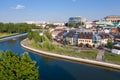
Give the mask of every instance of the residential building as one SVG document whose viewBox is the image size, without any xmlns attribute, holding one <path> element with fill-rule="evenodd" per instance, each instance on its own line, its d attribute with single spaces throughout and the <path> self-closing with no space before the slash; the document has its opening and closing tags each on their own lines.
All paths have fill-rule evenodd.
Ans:
<svg viewBox="0 0 120 80">
<path fill-rule="evenodd" d="M 77 31 L 74 30 L 70 31 L 65 33 L 67 34 L 63 34 L 66 36 L 62 38 L 66 38 L 64 39 L 71 45 L 76 45 L 74 46 L 79 45 L 84 45 L 94 47 L 103 46 L 107 44 L 108 39 L 112 38 L 109 34 L 102 31 L 95 31 L 87 30 L 83 31 L 75 30 Z"/>
<path fill-rule="evenodd" d="M 106 21 L 116 22 L 120 22 L 120 16 L 118 15 L 111 15 L 104 18 Z"/>
<path fill-rule="evenodd" d="M 90 44 L 88 45 L 93 46 L 93 34 L 91 33 L 79 33 L 78 40 L 78 45 L 87 45 Z"/>
<path fill-rule="evenodd" d="M 64 31 L 63 29 L 55 29 L 51 31 L 52 39 L 55 39 L 57 35 L 61 33 L 61 32 L 65 32 Z"/>
<path fill-rule="evenodd" d="M 77 31 L 73 30 L 65 33 L 68 33 L 65 35 L 64 36 L 66 42 L 71 45 L 77 45 L 74 43 L 77 43 L 73 40 L 75 40 L 74 37 L 74 36 L 76 32 Z"/>
<path fill-rule="evenodd" d="M 58 26 L 64 26 L 66 24 L 63 22 L 48 22 L 45 24 L 52 24 Z"/>
<path fill-rule="evenodd" d="M 93 26 L 92 22 L 86 22 L 85 24 L 85 28 L 89 28 L 93 27 Z"/>
</svg>

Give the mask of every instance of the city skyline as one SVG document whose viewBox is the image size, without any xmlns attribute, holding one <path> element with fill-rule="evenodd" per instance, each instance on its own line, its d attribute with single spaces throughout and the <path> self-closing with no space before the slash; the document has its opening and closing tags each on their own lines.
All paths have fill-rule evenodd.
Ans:
<svg viewBox="0 0 120 80">
<path fill-rule="evenodd" d="M 91 1 L 85 0 L 33 0 L 1 0 L 0 3 L 0 11 L 1 9 L 0 16 L 0 22 L 15 22 L 32 21 L 62 21 L 60 22 L 68 21 L 69 17 L 76 16 L 80 16 L 87 19 L 89 21 L 101 19 L 109 15 L 119 15 L 120 11 L 119 6 L 120 8 L 119 3 L 120 1 L 118 0 L 95 0 Z"/>
</svg>

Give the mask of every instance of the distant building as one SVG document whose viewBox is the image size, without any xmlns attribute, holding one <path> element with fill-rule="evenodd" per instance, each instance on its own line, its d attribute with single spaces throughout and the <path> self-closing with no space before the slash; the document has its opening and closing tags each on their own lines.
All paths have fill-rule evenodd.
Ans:
<svg viewBox="0 0 120 80">
<path fill-rule="evenodd" d="M 103 19 L 106 21 L 111 21 L 114 27 L 120 27 L 120 16 L 116 15 L 110 15 L 112 16 L 108 16 Z"/>
<path fill-rule="evenodd" d="M 86 22 L 85 24 L 85 28 L 89 28 L 93 27 L 93 26 L 92 22 Z"/>
<path fill-rule="evenodd" d="M 110 15 L 112 16 L 108 16 L 104 18 L 106 21 L 116 22 L 120 22 L 120 16 L 116 15 Z"/>
<path fill-rule="evenodd" d="M 71 45 L 84 45 L 93 47 L 97 47 L 101 45 L 103 46 L 107 44 L 108 39 L 112 38 L 110 35 L 102 31 L 93 31 L 89 30 L 81 31 L 77 30 L 79 31 L 71 30 L 73 31 L 65 32 L 67 33 L 64 38 L 65 38 L 66 41 Z"/>
<path fill-rule="evenodd" d="M 96 22 L 96 26 L 102 27 L 109 26 L 114 26 L 114 24 L 110 21 L 104 20 L 100 20 Z"/>
<path fill-rule="evenodd" d="M 104 29 L 104 32 L 109 34 L 111 31 L 110 29 Z"/>
<path fill-rule="evenodd" d="M 71 17 L 69 18 L 69 22 L 79 23 L 80 22 L 86 22 L 87 20 L 86 19 L 79 16 L 77 17 Z"/>
<path fill-rule="evenodd" d="M 65 36 L 64 37 L 67 43 L 71 45 L 77 45 L 78 43 L 74 42 L 78 40 L 74 37 L 74 36 L 76 32 L 77 31 L 73 30 L 66 33 L 68 34 Z M 75 41 L 75 39 L 76 39 L 76 40 Z"/>
<path fill-rule="evenodd" d="M 64 26 L 66 24 L 63 22 L 48 22 L 45 24 L 52 24 L 58 26 Z"/>
<path fill-rule="evenodd" d="M 78 45 L 88 45 L 93 46 L 94 45 L 93 42 L 93 34 L 91 33 L 79 33 L 78 40 Z"/>
<path fill-rule="evenodd" d="M 112 53 L 116 54 L 120 54 L 120 44 L 116 44 L 115 46 L 114 44 L 114 49 L 112 49 Z"/>
<path fill-rule="evenodd" d="M 55 39 L 58 34 L 62 32 L 64 32 L 64 30 L 62 29 L 55 29 L 51 31 L 52 39 Z"/>
<path fill-rule="evenodd" d="M 43 28 L 48 24 L 52 24 L 58 26 L 64 26 L 66 24 L 63 22 L 51 22 L 39 21 L 25 21 L 25 23 L 30 24 L 34 24 L 38 26 L 43 26 Z"/>
<path fill-rule="evenodd" d="M 35 24 L 37 26 L 42 26 L 44 28 L 46 26 L 46 22 L 44 21 L 25 21 L 25 23 L 30 24 Z"/>
<path fill-rule="evenodd" d="M 98 27 L 96 28 L 100 28 L 100 27 L 105 29 L 109 29 L 105 31 L 108 33 L 108 30 L 114 33 L 116 33 L 120 32 L 120 16 L 114 15 L 110 15 L 112 16 L 108 16 L 100 20 L 93 21 L 94 26 Z"/>
<path fill-rule="evenodd" d="M 80 28 L 84 25 L 86 25 L 84 24 L 88 21 L 86 19 L 79 16 L 77 17 L 70 17 L 68 21 L 67 26 L 72 27 L 76 27 L 76 28 L 80 27 Z"/>
<path fill-rule="evenodd" d="M 120 16 L 116 15 L 110 15 L 112 16 L 107 16 L 100 20 L 93 21 L 94 25 L 94 26 L 105 27 L 106 27 L 106 26 L 111 28 L 112 27 L 116 28 L 114 27 L 120 27 Z"/>
</svg>

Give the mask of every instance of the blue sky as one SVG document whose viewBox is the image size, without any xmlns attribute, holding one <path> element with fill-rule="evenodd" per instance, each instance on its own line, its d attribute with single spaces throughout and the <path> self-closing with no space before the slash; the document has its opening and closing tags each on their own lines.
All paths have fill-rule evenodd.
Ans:
<svg viewBox="0 0 120 80">
<path fill-rule="evenodd" d="M 80 16 L 84 18 L 86 18 L 90 21 L 98 19 L 102 19 L 104 17 L 108 15 L 120 15 L 120 0 L 0 0 L 0 22 L 14 22 L 31 21 L 67 21 L 69 17 L 74 16 Z"/>
</svg>

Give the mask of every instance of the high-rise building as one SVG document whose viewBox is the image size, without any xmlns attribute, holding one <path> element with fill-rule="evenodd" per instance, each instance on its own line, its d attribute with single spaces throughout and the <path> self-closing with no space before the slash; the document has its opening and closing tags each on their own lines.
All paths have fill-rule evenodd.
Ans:
<svg viewBox="0 0 120 80">
<path fill-rule="evenodd" d="M 69 18 L 69 22 L 79 23 L 80 22 L 86 22 L 86 19 L 79 16 L 75 17 L 71 17 Z"/>
<path fill-rule="evenodd" d="M 68 21 L 68 26 L 73 27 L 77 27 L 75 28 L 80 27 L 84 25 L 86 25 L 84 24 L 88 21 L 86 19 L 79 16 L 77 17 L 70 17 Z"/>
</svg>

